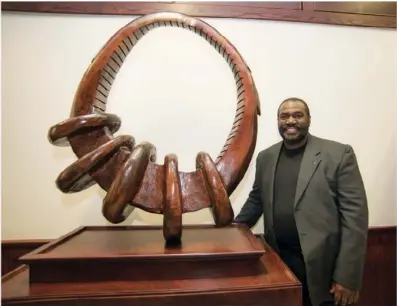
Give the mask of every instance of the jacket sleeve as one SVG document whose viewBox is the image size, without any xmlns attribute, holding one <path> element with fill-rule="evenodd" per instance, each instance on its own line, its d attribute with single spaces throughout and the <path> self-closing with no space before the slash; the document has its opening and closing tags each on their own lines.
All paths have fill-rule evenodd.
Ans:
<svg viewBox="0 0 397 306">
<path fill-rule="evenodd" d="M 341 240 L 339 253 L 337 259 L 333 277 L 334 281 L 351 290 L 357 290 L 361 289 L 363 272 L 367 243 L 368 221 L 368 212 L 367 199 L 365 189 L 354 151 L 351 146 L 346 145 L 340 166 L 337 173 L 337 195 L 341 220 Z"/>
<path fill-rule="evenodd" d="M 248 198 L 242 208 L 240 212 L 235 219 L 234 222 L 238 223 L 242 223 L 246 224 L 250 228 L 254 226 L 257 222 L 261 216 L 263 212 L 263 207 L 261 199 L 260 190 L 259 185 L 260 187 L 260 170 L 259 153 L 256 159 L 256 164 L 255 177 L 252 189 L 249 194 Z"/>
</svg>

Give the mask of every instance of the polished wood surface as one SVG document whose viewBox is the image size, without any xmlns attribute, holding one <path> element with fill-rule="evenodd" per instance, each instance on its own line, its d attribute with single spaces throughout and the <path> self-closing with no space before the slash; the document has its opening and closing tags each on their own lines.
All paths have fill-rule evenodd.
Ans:
<svg viewBox="0 0 397 306">
<path fill-rule="evenodd" d="M 185 233 L 186 246 L 175 249 L 163 244 L 161 227 L 143 230 L 141 237 L 138 230 L 132 230 L 122 227 L 107 231 L 105 227 L 81 228 L 24 256 L 28 265 L 24 265 L 3 277 L 2 282 L 2 305 L 29 303 L 31 305 L 90 305 L 94 302 L 100 305 L 247 305 L 286 305 L 297 306 L 301 305 L 301 291 L 300 284 L 291 272 L 267 244 L 262 245 L 248 229 L 239 226 L 222 228 L 200 227 L 188 227 Z M 61 265 L 68 268 L 60 273 Z M 112 259 L 108 263 L 105 259 Z"/>
<path fill-rule="evenodd" d="M 184 228 L 185 236 L 183 243 L 165 244 L 163 238 L 163 231 L 161 227 L 153 226 L 81 227 L 70 233 L 21 257 L 20 261 L 30 266 L 30 282 L 82 282 L 119 280 L 132 281 L 144 280 L 149 281 L 199 278 L 235 277 L 258 274 L 261 268 L 258 264 L 258 258 L 265 253 L 263 246 L 247 228 L 243 226 L 216 227 L 212 225 L 206 226 L 188 226 Z"/>
<path fill-rule="evenodd" d="M 285 21 L 356 26 L 390 28 L 396 28 L 396 2 L 366 2 L 362 1 L 322 2 L 299 1 L 295 2 L 183 2 L 176 1 L 168 2 L 45 2 L 10 2 L 4 1 L 2 5 L 2 11 L 15 11 L 41 13 L 91 14 L 102 15 L 128 15 L 132 16 L 149 14 L 164 11 L 172 11 L 186 14 L 197 17 L 252 19 Z"/>
<path fill-rule="evenodd" d="M 240 225 L 236 225 L 225 227 L 217 227 L 213 225 L 184 225 L 185 239 L 181 245 L 166 245 L 162 238 L 162 228 L 158 226 L 93 226 L 81 227 L 23 256 L 20 261 L 29 264 L 40 261 L 78 260 L 82 259 L 93 260 L 107 260 L 115 259 L 125 261 L 138 261 L 145 259 L 167 261 L 181 261 L 186 259 L 198 261 L 202 259 L 206 261 L 217 258 L 222 260 L 245 257 L 257 259 L 265 253 L 264 248 L 247 227 Z"/>
<path fill-rule="evenodd" d="M 396 2 L 375 2 L 377 1 L 371 2 L 325 2 L 315 2 L 314 6 L 314 10 L 317 11 L 331 12 L 348 13 L 367 15 L 392 16 L 396 17 Z"/>
<path fill-rule="evenodd" d="M 164 218 L 163 219 L 164 234 L 164 238 L 169 241 L 175 241 L 179 243 L 182 235 L 182 221 L 183 205 L 182 194 L 180 189 L 181 187 L 179 183 L 179 174 L 177 158 L 176 154 L 169 154 L 165 156 L 164 163 L 164 177 L 166 184 L 164 197 L 165 197 L 163 209 Z"/>
<path fill-rule="evenodd" d="M 51 127 L 48 133 L 50 143 L 61 146 L 70 145 L 78 160 L 65 169 L 58 178 L 56 184 L 63 193 L 80 192 L 96 183 L 108 193 L 103 201 L 102 214 L 109 222 L 118 224 L 124 221 L 136 207 L 151 213 L 163 214 L 164 226 L 163 235 L 166 241 L 180 242 L 182 237 L 182 214 L 210 207 L 217 226 L 226 226 L 232 223 L 234 215 L 229 198 L 243 178 L 251 161 L 256 146 L 257 134 L 257 118 L 260 114 L 259 98 L 251 72 L 245 61 L 230 41 L 204 21 L 183 14 L 166 12 L 147 15 L 135 19 L 112 35 L 91 62 L 78 87 L 72 106 L 71 117 Z M 121 123 L 118 116 L 106 113 L 107 101 L 113 83 L 125 60 L 139 40 L 149 32 L 158 27 L 177 27 L 190 31 L 206 40 L 221 56 L 227 62 L 235 79 L 236 89 L 236 112 L 233 124 L 222 148 L 216 159 L 212 159 L 208 153 L 198 152 L 196 160 L 196 171 L 190 172 L 178 171 L 178 160 L 175 153 L 168 154 L 163 164 L 156 161 L 156 147 L 147 141 L 136 145 L 133 137 L 113 136 L 112 129 L 117 130 Z"/>
<path fill-rule="evenodd" d="M 397 269 L 396 265 L 397 261 L 396 254 L 397 244 L 396 246 L 397 232 L 397 226 L 386 226 L 382 227 L 374 227 L 369 229 L 368 236 L 368 245 L 364 269 L 362 289 L 360 293 L 360 300 L 357 306 L 371 306 L 375 305 L 384 306 L 393 306 L 397 305 L 396 294 L 397 296 L 396 275 Z"/>
<path fill-rule="evenodd" d="M 196 305 L 200 306 L 205 305 L 211 306 L 226 305 L 244 306 L 253 305 L 275 306 L 279 305 L 300 306 L 301 292 L 300 285 L 275 253 L 271 252 L 264 255 L 261 260 L 262 274 L 254 276 L 245 276 L 226 278 L 210 278 L 149 281 L 144 280 L 139 282 L 126 281 L 76 283 L 39 283 L 29 284 L 29 270 L 27 266 L 22 266 L 3 279 L 2 292 L 2 305 L 22 304 L 37 305 L 94 305 L 120 305 Z"/>
<path fill-rule="evenodd" d="M 22 263 L 19 260 L 20 257 L 27 254 L 44 245 L 52 241 L 48 239 L 32 239 L 24 240 L 18 239 L 16 240 L 2 240 L 1 245 L 1 274 L 2 276 L 21 266 Z"/>
<path fill-rule="evenodd" d="M 388 226 L 386 227 L 370 227 L 368 234 L 368 246 L 364 269 L 363 287 L 360 293 L 360 299 L 357 306 L 371 306 L 375 305 L 392 306 L 396 306 L 396 237 L 397 226 Z M 21 266 L 21 263 L 18 258 L 52 241 L 44 239 L 36 240 L 33 239 L 29 240 L 2 240 L 2 276 Z M 263 243 L 263 235 L 258 234 L 256 238 Z"/>
</svg>

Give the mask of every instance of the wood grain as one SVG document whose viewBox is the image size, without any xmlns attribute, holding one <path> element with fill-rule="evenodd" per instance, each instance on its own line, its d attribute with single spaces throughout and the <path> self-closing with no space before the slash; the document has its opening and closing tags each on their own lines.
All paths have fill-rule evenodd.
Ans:
<svg viewBox="0 0 397 306">
<path fill-rule="evenodd" d="M 50 128 L 49 135 L 50 143 L 56 145 L 58 139 L 66 139 L 79 160 L 67 168 L 67 175 L 61 175 L 55 183 L 63 193 L 79 191 L 87 187 L 91 187 L 94 181 L 107 192 L 102 208 L 102 215 L 111 223 L 122 223 L 136 207 L 152 213 L 163 214 L 164 221 L 167 225 L 164 229 L 165 240 L 175 242 L 181 239 L 182 231 L 179 213 L 193 212 L 208 207 L 213 208 L 215 223 L 219 226 L 227 226 L 234 220 L 229 198 L 245 175 L 254 152 L 257 138 L 257 125 L 259 113 L 259 97 L 249 68 L 241 55 L 231 42 L 214 28 L 202 20 L 178 13 L 163 12 L 155 14 L 149 14 L 133 20 L 112 35 L 91 62 L 78 86 L 72 106 L 70 118 Z M 106 105 L 112 85 L 126 58 L 141 38 L 149 32 L 160 27 L 178 27 L 199 36 L 207 41 L 229 66 L 235 80 L 236 88 L 236 108 L 235 119 L 223 146 L 214 163 L 208 155 L 202 165 L 197 165 L 196 171 L 189 172 L 177 171 L 176 177 L 165 174 L 165 165 L 157 163 L 155 145 L 144 142 L 132 148 L 121 144 L 109 145 L 116 141 L 106 124 L 121 123 L 118 118 L 108 119 L 111 115 L 106 113 Z M 167 186 L 178 187 L 178 198 L 180 209 L 169 209 L 164 215 L 164 208 L 169 208 L 167 201 L 169 197 Z"/>
<path fill-rule="evenodd" d="M 21 266 L 22 263 L 19 260 L 20 257 L 46 244 L 52 240 L 46 239 L 30 239 L 28 240 L 2 240 L 1 245 L 1 270 L 2 276 Z"/>
<path fill-rule="evenodd" d="M 204 225 L 184 228 L 185 236 L 184 244 L 176 248 L 164 247 L 161 227 L 140 227 L 140 229 L 129 227 L 82 227 L 56 241 L 40 248 L 24 257 L 28 265 L 3 277 L 2 286 L 2 305 L 8 305 L 13 303 L 35 305 L 47 305 L 55 302 L 59 305 L 92 305 L 94 301 L 100 305 L 110 304 L 123 305 L 236 305 L 282 305 L 299 306 L 301 295 L 300 284 L 275 253 L 266 245 L 262 245 L 246 227 L 236 225 L 226 228 Z"/>
<path fill-rule="evenodd" d="M 264 253 L 263 247 L 245 226 L 235 225 L 218 228 L 214 225 L 185 225 L 186 239 L 183 244 L 176 247 L 165 247 L 162 237 L 162 228 L 158 226 L 91 226 L 81 227 L 37 249 L 21 258 L 26 263 L 32 263 L 40 261 L 79 260 L 111 260 L 115 259 L 131 261 L 143 259 L 180 260 L 187 258 L 197 260 L 208 260 L 215 257 L 224 259 L 238 257 L 244 257 L 257 258 Z"/>
<path fill-rule="evenodd" d="M 397 226 L 388 226 L 386 227 L 370 227 L 368 234 L 368 246 L 364 270 L 363 286 L 358 306 L 371 306 L 375 305 L 390 306 L 396 305 L 396 234 Z M 44 239 L 39 240 L 2 240 L 2 276 L 19 267 L 22 271 L 16 271 L 12 274 L 19 274 L 17 279 L 22 289 L 28 275 L 28 270 L 22 266 L 18 258 L 52 241 Z M 68 289 L 78 291 L 83 289 L 83 285 L 74 285 Z M 257 239 L 263 243 L 265 243 L 263 235 L 257 235 Z M 44 290 L 40 285 L 34 289 L 36 293 Z M 56 291 L 63 286 L 59 284 L 52 287 Z M 124 283 L 118 283 L 113 286 L 120 287 Z M 245 297 L 249 300 L 252 297 L 249 295 Z M 1 280 L 4 284 L 5 279 Z"/>
<path fill-rule="evenodd" d="M 334 12 L 343 13 L 350 13 L 364 15 L 392 16 L 396 17 L 396 2 L 315 2 L 314 7 L 314 11 Z"/>
<path fill-rule="evenodd" d="M 2 11 L 12 11 L 42 13 L 83 14 L 108 15 L 126 15 L 135 16 L 167 11 L 178 12 L 197 17 L 251 19 L 285 21 L 339 25 L 388 28 L 396 28 L 396 17 L 395 2 L 313 2 L 309 3 L 305 2 L 176 2 L 70 2 L 10 2 L 4 1 L 2 5 Z M 308 6 L 314 9 L 307 10 Z"/>
<path fill-rule="evenodd" d="M 275 253 L 269 253 L 261 260 L 263 273 L 256 277 L 219 278 L 211 279 L 206 278 L 170 281 L 148 282 L 142 282 L 138 287 L 136 282 L 117 281 L 113 282 L 67 283 L 28 284 L 29 278 L 29 269 L 25 265 L 4 280 L 2 288 L 2 305 L 92 305 L 167 306 L 171 305 L 180 306 L 184 305 L 195 306 L 217 306 L 221 305 L 236 306 L 279 305 L 300 306 L 301 293 L 299 284 Z M 143 287 L 147 292 L 140 292 Z"/>
<path fill-rule="evenodd" d="M 360 293 L 360 300 L 357 306 L 371 306 L 373 305 L 396 306 L 396 298 L 396 236 L 397 226 L 388 226 L 386 227 L 378 227 L 370 228 L 368 234 L 368 246 L 364 268 L 363 282 L 362 289 Z"/>
<path fill-rule="evenodd" d="M 172 244 L 181 242 L 182 232 L 182 213 L 183 209 L 182 204 L 183 203 L 182 199 L 181 186 L 178 173 L 178 160 L 176 154 L 167 154 L 164 159 L 165 193 L 164 197 L 165 197 L 163 208 L 164 219 L 163 220 L 164 233 L 164 237 L 168 242 Z"/>
</svg>

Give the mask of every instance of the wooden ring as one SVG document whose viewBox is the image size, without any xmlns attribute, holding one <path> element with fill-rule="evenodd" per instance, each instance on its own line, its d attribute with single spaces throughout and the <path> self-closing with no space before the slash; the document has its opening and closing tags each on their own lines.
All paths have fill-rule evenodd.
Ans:
<svg viewBox="0 0 397 306">
<path fill-rule="evenodd" d="M 97 183 L 108 193 L 104 200 L 102 212 L 107 220 L 113 223 L 118 223 L 124 220 L 135 206 L 152 213 L 164 215 L 164 236 L 166 240 L 181 237 L 182 231 L 181 214 L 211 207 L 214 214 L 215 223 L 220 226 L 226 226 L 233 221 L 233 211 L 228 198 L 239 184 L 247 170 L 255 149 L 257 134 L 257 117 L 260 113 L 260 104 L 254 81 L 249 68 L 234 46 L 223 36 L 207 23 L 180 13 L 165 12 L 146 15 L 134 20 L 115 33 L 107 42 L 95 57 L 82 78 L 75 95 L 70 118 L 50 128 L 48 138 L 52 144 L 61 146 L 70 145 L 79 160 L 64 170 L 57 180 L 57 186 L 64 192 L 78 192 Z M 179 27 L 190 31 L 205 39 L 228 63 L 234 76 L 237 90 L 237 103 L 234 123 L 223 147 L 214 162 L 206 152 L 199 153 L 196 162 L 197 171 L 185 172 L 178 171 L 176 155 L 168 155 L 163 165 L 156 164 L 155 148 L 152 144 L 144 143 L 135 147 L 132 138 L 114 138 L 113 134 L 120 128 L 120 120 L 117 116 L 106 113 L 107 100 L 113 83 L 126 57 L 142 37 L 152 30 L 159 27 Z"/>
</svg>

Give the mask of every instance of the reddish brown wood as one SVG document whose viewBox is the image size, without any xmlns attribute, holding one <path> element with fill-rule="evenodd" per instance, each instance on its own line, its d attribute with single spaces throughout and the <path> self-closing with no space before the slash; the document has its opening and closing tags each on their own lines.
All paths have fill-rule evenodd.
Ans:
<svg viewBox="0 0 397 306">
<path fill-rule="evenodd" d="M 88 14 L 127 15 L 143 15 L 166 11 L 178 12 L 196 17 L 233 18 L 287 21 L 354 26 L 389 28 L 396 28 L 395 10 L 393 14 L 392 6 L 396 3 L 388 4 L 384 2 L 341 2 L 328 2 L 333 9 L 308 10 L 304 8 L 306 2 L 301 2 L 207 2 L 85 2 L 2 2 L 2 11 L 16 11 L 42 13 Z"/>
<path fill-rule="evenodd" d="M 111 114 L 90 114 L 83 116 L 70 118 L 54 126 L 49 130 L 48 135 L 49 141 L 55 145 L 60 146 L 69 146 L 68 136 L 79 132 L 82 128 L 89 131 L 98 127 L 108 127 L 111 133 L 116 133 L 119 129 L 121 125 L 121 120 L 118 116 Z"/>
<path fill-rule="evenodd" d="M 2 288 L 2 305 L 82 305 L 158 306 L 181 305 L 200 306 L 204 305 L 213 306 L 223 305 L 234 306 L 280 305 L 300 306 L 301 293 L 299 284 L 275 253 L 270 253 L 261 258 L 262 274 L 252 277 L 188 279 L 182 280 L 148 282 L 127 282 L 123 281 L 80 283 L 42 283 L 29 285 L 29 271 L 27 266 L 23 266 L 4 282 Z"/>
<path fill-rule="evenodd" d="M 22 264 L 19 260 L 20 257 L 32 251 L 49 242 L 51 240 L 45 239 L 31 239 L 27 240 L 3 240 L 1 243 L 1 271 L 2 275 L 6 274 L 18 267 Z"/>
<path fill-rule="evenodd" d="M 396 305 L 396 235 L 397 226 L 389 227 L 370 227 L 368 234 L 368 246 L 364 270 L 363 287 L 360 293 L 360 298 L 358 306 L 389 305 Z M 2 241 L 2 276 L 17 268 L 21 268 L 21 262 L 18 260 L 20 256 L 24 255 L 50 242 L 50 240 L 43 239 L 41 240 L 8 240 Z M 13 277 L 2 279 L 3 285 L 7 286 L 7 294 L 22 292 L 28 290 L 25 282 L 28 274 L 26 267 L 12 273 L 19 276 L 10 284 L 5 281 Z M 82 291 L 85 285 L 73 284 L 67 286 L 63 284 L 53 285 L 52 288 L 58 290 L 62 287 L 66 290 L 73 291 Z M 37 286 L 33 285 L 30 289 L 35 293 L 45 291 L 49 293 L 52 289 L 41 285 Z M 119 282 L 115 282 L 115 286 L 121 289 L 125 283 Z M 264 254 L 265 261 L 268 263 L 269 253 Z M 258 235 L 258 239 L 264 243 L 263 235 Z M 265 249 L 269 252 L 268 250 L 265 243 Z M 102 284 L 106 288 L 107 284 Z M 43 287 L 47 288 L 44 291 Z M 21 280 L 25 277 L 24 281 Z"/>
<path fill-rule="evenodd" d="M 234 212 L 232 207 L 230 201 L 226 188 L 223 186 L 222 179 L 217 169 L 215 164 L 211 158 L 208 153 L 201 152 L 197 155 L 196 162 L 196 166 L 199 170 L 203 176 L 209 198 L 212 204 L 211 209 L 215 222 L 219 226 L 225 226 L 229 224 L 233 221 L 234 217 Z"/>
<path fill-rule="evenodd" d="M 243 177 L 247 170 L 256 146 L 257 128 L 257 117 L 260 113 L 257 91 L 249 69 L 244 60 L 232 44 L 212 27 L 203 21 L 179 13 L 159 13 L 140 17 L 122 28 L 110 38 L 90 64 L 79 85 L 72 108 L 71 118 L 50 128 L 48 138 L 53 145 L 64 144 L 66 138 L 79 160 L 67 168 L 58 179 L 57 184 L 63 192 L 77 192 L 92 185 L 95 180 L 107 193 L 103 205 L 102 212 L 106 219 L 113 223 L 119 223 L 125 220 L 135 206 L 152 213 L 163 214 L 167 225 L 164 229 L 164 239 L 180 239 L 182 228 L 179 212 L 185 213 L 211 207 L 213 212 L 216 226 L 225 226 L 230 225 L 234 217 L 229 198 Z M 156 164 L 155 147 L 151 144 L 145 143 L 132 148 L 120 141 L 118 145 L 109 145 L 115 142 L 112 132 L 107 126 L 120 120 L 111 119 L 105 112 L 107 100 L 114 80 L 124 61 L 139 39 L 154 29 L 162 26 L 179 27 L 190 31 L 208 41 L 229 65 L 235 78 L 237 101 L 235 120 L 224 145 L 215 162 L 207 155 L 199 155 L 197 161 L 197 171 L 187 173 L 178 171 L 177 178 L 165 173 L 164 165 Z M 182 208 L 177 210 L 169 209 L 164 215 L 164 207 L 170 208 L 168 201 L 170 195 L 167 186 L 179 186 L 173 191 L 180 204 L 172 203 Z M 129 144 L 135 145 L 132 139 Z"/>
<path fill-rule="evenodd" d="M 137 261 L 144 259 L 168 261 L 181 260 L 187 259 L 196 261 L 201 260 L 239 258 L 247 258 L 255 260 L 265 252 L 262 245 L 255 237 L 247 227 L 238 224 L 219 228 L 213 225 L 185 225 L 185 231 L 186 239 L 183 244 L 168 248 L 166 247 L 162 238 L 162 228 L 158 226 L 91 226 L 81 227 L 27 254 L 21 258 L 21 262 L 32 264 L 45 261 L 76 260 L 106 260 Z"/>
<path fill-rule="evenodd" d="M 306 2 L 302 2 L 302 10 L 306 11 L 310 11 L 312 14 L 314 11 L 314 9 L 315 3 L 311 1 L 306 1 L 308 2 L 304 1 Z"/>
<path fill-rule="evenodd" d="M 300 10 L 302 7 L 302 2 L 297 1 L 295 2 L 282 1 L 278 2 L 264 1 L 252 2 L 246 1 L 248 2 L 238 2 L 240 1 L 232 2 L 204 2 L 196 1 L 188 2 L 176 1 L 171 4 L 198 5 L 203 5 L 203 7 L 212 6 L 216 9 L 220 9 L 224 8 L 228 9 L 231 7 L 243 10 L 264 9 L 277 9 Z M 148 4 L 151 2 L 145 2 Z"/>
<path fill-rule="evenodd" d="M 110 221 L 114 223 L 120 223 L 124 221 L 132 211 L 135 208 L 127 204 L 129 200 L 135 198 L 135 197 L 139 191 L 143 177 L 147 169 L 149 162 L 153 162 L 155 160 L 156 150 L 152 143 L 144 142 L 135 147 L 132 151 L 129 157 L 119 169 L 110 188 L 105 198 L 104 197 L 102 212 L 105 217 Z"/>
<path fill-rule="evenodd" d="M 135 140 L 132 136 L 126 135 L 121 135 L 102 145 L 88 154 L 87 154 L 73 163 L 61 172 L 56 180 L 57 187 L 62 191 L 66 193 L 74 193 L 88 188 L 96 183 L 91 176 L 87 174 L 101 166 L 104 162 L 121 148 L 125 147 L 131 150 L 134 148 Z"/>
<path fill-rule="evenodd" d="M 331 12 L 346 13 L 350 13 L 364 15 L 392 16 L 396 17 L 396 2 L 348 2 L 342 1 L 344 2 L 314 2 L 314 10 L 317 11 Z"/>
<path fill-rule="evenodd" d="M 396 264 L 396 252 L 397 226 L 387 226 L 383 227 L 373 227 L 369 229 L 368 236 L 368 245 L 364 268 L 362 291 L 360 291 L 360 298 L 358 306 L 389 305 L 397 305 L 396 296 L 396 273 L 397 269 Z"/>
<path fill-rule="evenodd" d="M 250 13 L 259 9 L 258 15 L 268 9 L 301 10 L 301 2 L 198 2 L 184 2 L 180 1 L 160 2 L 61 2 L 8 2 L 6 1 L 2 3 L 2 10 L 12 10 L 30 12 L 53 13 L 90 14 L 133 15 L 143 15 L 161 12 L 177 12 L 197 17 L 233 17 L 231 16 L 211 16 L 214 14 L 231 14 L 241 17 L 245 12 Z"/>
<path fill-rule="evenodd" d="M 2 305 L 9 305 L 13 303 L 35 305 L 48 305 L 52 303 L 59 305 L 90 305 L 94 302 L 100 305 L 172 305 L 283 305 L 299 306 L 301 297 L 300 284 L 268 245 L 262 246 L 250 231 L 241 227 L 224 228 L 190 227 L 191 233 L 185 232 L 184 245 L 173 250 L 165 249 L 163 245 L 161 228 L 157 227 L 156 232 L 148 235 L 143 229 L 141 239 L 131 240 L 130 234 L 139 236 L 139 230 L 130 231 L 110 228 L 108 233 L 116 232 L 118 240 L 111 236 L 105 237 L 101 234 L 92 236 L 95 231 L 85 231 L 81 229 L 33 253 L 30 257 L 43 255 L 48 258 L 40 260 L 46 262 L 51 255 L 55 261 L 40 270 L 37 265 L 34 272 L 27 266 L 23 266 L 2 278 Z M 89 265 L 69 266 L 69 278 L 73 282 L 32 282 L 31 278 L 39 277 L 43 278 L 42 274 L 52 279 L 59 277 L 59 267 L 66 263 L 61 261 L 62 256 L 72 257 L 77 254 L 92 254 L 99 250 L 99 255 L 105 249 L 114 252 L 125 250 L 126 246 L 132 252 L 139 252 L 142 256 L 141 260 L 135 255 L 136 270 L 129 269 L 128 261 L 123 260 L 129 255 L 121 254 L 113 259 L 120 264 L 118 273 L 105 263 L 101 262 L 94 265 L 92 259 L 85 261 Z M 99 275 L 116 276 L 112 281 L 101 279 Z M 153 254 L 162 248 L 171 254 Z M 131 241 L 140 241 L 141 247 L 131 245 Z M 256 254 L 250 259 L 242 256 L 252 252 Z M 152 257 L 151 261 L 145 263 L 146 256 Z M 181 258 L 185 255 L 193 259 Z M 86 279 L 77 279 L 82 275 Z M 64 278 L 66 271 L 61 271 Z M 89 282 L 90 274 L 93 279 Z"/>
<path fill-rule="evenodd" d="M 181 184 L 179 179 L 178 168 L 178 163 L 177 156 L 173 154 L 170 154 L 165 157 L 164 163 L 165 191 L 165 198 L 163 210 L 164 212 L 164 217 L 163 221 L 164 231 L 163 231 L 166 241 L 179 243 L 182 235 L 182 206 L 183 204 L 182 199 Z"/>
</svg>

